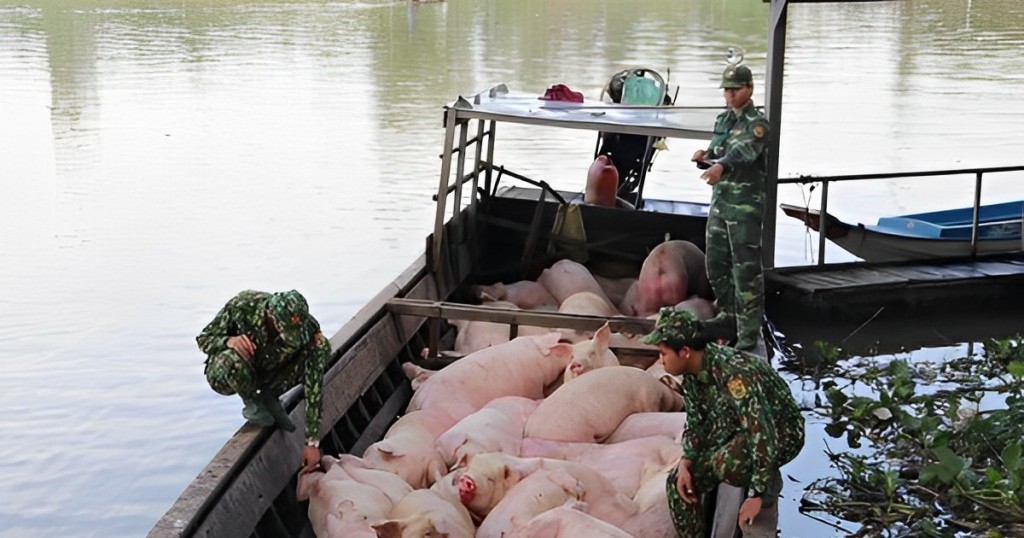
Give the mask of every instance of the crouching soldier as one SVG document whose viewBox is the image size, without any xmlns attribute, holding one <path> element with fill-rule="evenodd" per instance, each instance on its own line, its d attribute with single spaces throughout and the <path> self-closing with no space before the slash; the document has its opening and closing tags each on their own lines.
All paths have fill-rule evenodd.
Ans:
<svg viewBox="0 0 1024 538">
<path fill-rule="evenodd" d="M 300 460 L 304 468 L 313 466 L 320 461 L 319 438 L 323 373 L 331 351 L 329 341 L 321 334 L 319 324 L 309 313 L 306 299 L 295 290 L 273 293 L 248 290 L 238 294 L 227 303 L 196 339 L 200 348 L 208 357 L 205 362 L 205 374 L 212 389 L 223 395 L 239 394 L 244 404 L 243 417 L 260 426 L 277 426 L 292 432 L 296 428 L 281 404 L 280 395 L 301 382 L 305 392 L 305 430 L 307 443 Z"/>
<path fill-rule="evenodd" d="M 788 386 L 773 368 L 761 358 L 714 342 L 720 339 L 730 340 L 735 337 L 735 323 L 730 320 L 700 322 L 688 311 L 661 308 L 654 332 L 644 337 L 645 343 L 659 346 L 660 358 L 667 372 L 682 376 L 681 392 L 687 411 L 686 425 L 682 439 L 682 457 L 676 470 L 670 473 L 666 486 L 673 522 L 679 537 L 702 537 L 707 535 L 704 504 L 710 500 L 703 494 L 713 493 L 720 482 L 747 489 L 747 497 L 739 509 L 739 527 L 746 532 L 763 508 L 776 502 L 782 486 L 780 467 L 795 458 L 804 445 L 804 420 Z"/>
</svg>

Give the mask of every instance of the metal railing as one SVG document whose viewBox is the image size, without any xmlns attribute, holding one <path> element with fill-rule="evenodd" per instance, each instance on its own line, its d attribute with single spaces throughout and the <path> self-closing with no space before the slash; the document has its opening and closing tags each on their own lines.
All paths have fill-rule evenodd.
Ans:
<svg viewBox="0 0 1024 538">
<path fill-rule="evenodd" d="M 919 177 L 964 175 L 973 174 L 975 179 L 971 237 L 971 257 L 975 257 L 977 250 L 977 244 L 981 193 L 984 174 L 1024 171 L 1024 164 L 1015 166 L 953 169 L 925 171 L 865 174 L 834 176 L 817 176 L 803 175 L 792 178 L 781 178 L 776 182 L 780 185 L 785 184 L 799 184 L 822 183 L 819 223 L 818 265 L 825 265 L 825 245 L 827 237 L 828 217 L 827 219 L 829 185 L 834 182 Z"/>
</svg>

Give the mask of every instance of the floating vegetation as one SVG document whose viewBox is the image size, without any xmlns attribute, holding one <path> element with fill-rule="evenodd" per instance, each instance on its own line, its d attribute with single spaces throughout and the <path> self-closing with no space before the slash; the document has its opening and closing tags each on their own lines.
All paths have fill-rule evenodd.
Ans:
<svg viewBox="0 0 1024 538">
<path fill-rule="evenodd" d="M 814 347 L 821 360 L 814 363 L 814 377 L 820 380 L 815 412 L 827 420 L 826 433 L 840 442 L 826 443 L 826 454 L 838 476 L 817 479 L 806 488 L 801 504 L 804 512 L 833 516 L 860 526 L 854 536 L 1004 537 L 1024 534 L 1024 338 L 1019 335 L 1011 339 L 986 341 L 983 353 L 937 363 L 897 358 L 883 365 L 878 359 L 841 359 L 841 351 L 818 342 Z"/>
</svg>

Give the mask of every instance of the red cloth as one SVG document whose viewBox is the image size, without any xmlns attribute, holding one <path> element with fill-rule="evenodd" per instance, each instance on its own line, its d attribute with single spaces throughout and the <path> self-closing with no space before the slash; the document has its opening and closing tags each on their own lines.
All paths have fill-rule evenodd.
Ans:
<svg viewBox="0 0 1024 538">
<path fill-rule="evenodd" d="M 582 103 L 584 100 L 583 94 L 572 90 L 567 86 L 563 84 L 556 84 L 547 89 L 544 95 L 538 98 L 539 100 L 554 101 L 562 101 Z"/>
</svg>

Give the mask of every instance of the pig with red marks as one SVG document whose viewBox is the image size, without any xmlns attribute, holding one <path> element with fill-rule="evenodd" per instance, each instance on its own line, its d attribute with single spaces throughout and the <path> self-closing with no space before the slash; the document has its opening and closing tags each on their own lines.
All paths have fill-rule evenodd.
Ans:
<svg viewBox="0 0 1024 538">
<path fill-rule="evenodd" d="M 560 387 L 544 400 L 527 421 L 524 437 L 530 437 L 573 442 L 602 442 L 615 431 L 625 418 L 634 413 L 662 411 L 678 411 L 682 405 L 682 398 L 642 369 L 625 366 L 611 366 L 594 370 Z"/>
<path fill-rule="evenodd" d="M 696 296 L 708 299 L 713 298 L 713 292 L 707 277 L 704 253 L 693 243 L 681 240 L 672 240 L 657 245 L 646 258 L 642 265 L 640 274 L 635 286 L 628 291 L 619 307 L 622 313 L 629 316 L 644 317 L 656 314 L 661 307 L 679 304 L 691 296 Z"/>
</svg>

